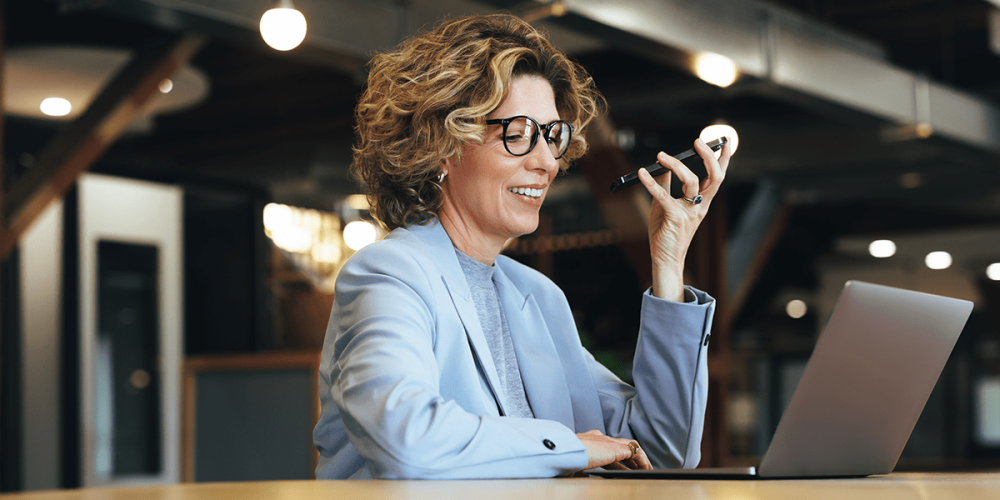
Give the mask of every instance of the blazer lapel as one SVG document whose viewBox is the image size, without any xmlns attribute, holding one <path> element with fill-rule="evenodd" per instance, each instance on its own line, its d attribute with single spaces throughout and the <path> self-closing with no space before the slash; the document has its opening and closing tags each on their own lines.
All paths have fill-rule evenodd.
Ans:
<svg viewBox="0 0 1000 500">
<path fill-rule="evenodd" d="M 413 225 L 407 229 L 415 234 L 427 245 L 429 253 L 438 267 L 455 309 L 463 325 L 477 363 L 484 375 L 499 409 L 501 413 L 505 414 L 503 407 L 503 394 L 494 362 L 474 304 L 471 298 L 470 288 L 456 256 L 453 243 L 441 224 L 436 219 L 425 225 Z"/>
<path fill-rule="evenodd" d="M 572 403 L 567 382 L 558 351 L 552 340 L 541 312 L 532 296 L 523 296 L 498 268 L 495 275 L 499 286 L 500 301 L 506 318 L 526 395 L 533 412 L 536 418 L 559 421 L 571 429 L 575 429 Z"/>
<path fill-rule="evenodd" d="M 493 392 L 493 396 L 502 414 L 506 414 L 502 402 L 504 398 L 493 358 L 479 320 L 479 316 L 474 304 L 468 294 L 469 287 L 464 280 L 461 284 L 452 283 L 445 275 L 443 280 L 449 291 L 452 301 L 464 327 L 478 365 L 485 374 L 488 384 Z"/>
</svg>

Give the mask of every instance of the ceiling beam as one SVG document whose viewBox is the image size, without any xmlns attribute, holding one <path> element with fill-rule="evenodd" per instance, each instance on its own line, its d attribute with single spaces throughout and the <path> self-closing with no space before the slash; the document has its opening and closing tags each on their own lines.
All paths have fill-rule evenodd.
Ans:
<svg viewBox="0 0 1000 500">
<path fill-rule="evenodd" d="M 6 257 L 16 244 L 21 235 L 50 202 L 62 196 L 75 182 L 80 173 L 88 169 L 120 136 L 123 131 L 143 109 L 158 88 L 159 82 L 172 75 L 195 55 L 205 43 L 205 39 L 198 36 L 182 36 L 138 54 L 110 80 L 80 117 L 59 132 L 38 156 L 34 166 L 15 181 L 2 198 L 6 224 L 0 236 L 0 259 Z"/>
<path fill-rule="evenodd" d="M 754 285 L 766 266 L 778 241 L 787 228 L 792 208 L 787 204 L 782 202 L 778 188 L 771 182 L 765 181 L 758 184 L 755 193 L 740 217 L 728 241 L 726 251 L 726 277 L 724 285 L 726 289 L 726 306 L 720 315 L 721 331 L 730 332 L 735 320 Z"/>
</svg>

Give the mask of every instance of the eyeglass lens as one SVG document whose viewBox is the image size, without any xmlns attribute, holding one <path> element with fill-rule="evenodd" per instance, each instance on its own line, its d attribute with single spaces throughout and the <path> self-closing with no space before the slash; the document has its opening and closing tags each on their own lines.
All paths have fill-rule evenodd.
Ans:
<svg viewBox="0 0 1000 500">
<path fill-rule="evenodd" d="M 545 126 L 541 126 L 529 117 L 520 116 L 512 119 L 506 127 L 505 144 L 509 152 L 514 155 L 525 155 L 530 151 L 538 140 L 539 128 L 544 128 L 544 139 L 554 157 L 559 158 L 565 153 L 569 146 L 571 135 L 571 127 L 565 121 L 557 121 Z"/>
</svg>

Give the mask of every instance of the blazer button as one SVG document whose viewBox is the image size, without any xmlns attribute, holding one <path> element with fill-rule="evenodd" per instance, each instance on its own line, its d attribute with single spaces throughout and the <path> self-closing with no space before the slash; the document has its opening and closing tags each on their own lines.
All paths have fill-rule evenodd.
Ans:
<svg viewBox="0 0 1000 500">
<path fill-rule="evenodd" d="M 555 443 L 548 439 L 544 439 L 546 440 L 543 440 L 543 444 L 546 448 L 550 450 L 554 450 L 556 447 Z"/>
</svg>

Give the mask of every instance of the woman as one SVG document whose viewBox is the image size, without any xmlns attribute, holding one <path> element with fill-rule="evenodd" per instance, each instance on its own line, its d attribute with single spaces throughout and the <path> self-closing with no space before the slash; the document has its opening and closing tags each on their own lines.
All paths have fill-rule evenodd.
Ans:
<svg viewBox="0 0 1000 500">
<path fill-rule="evenodd" d="M 689 199 L 701 194 L 705 202 L 698 205 L 669 197 L 669 175 L 659 185 L 644 171 L 640 180 L 654 198 L 649 226 L 654 286 L 644 294 L 632 388 L 603 367 L 581 346 L 565 295 L 546 277 L 499 254 L 507 240 L 536 230 L 539 209 L 556 174 L 587 149 L 582 132 L 603 103 L 588 76 L 524 21 L 503 15 L 458 19 L 402 44 L 397 51 L 374 58 L 367 88 L 358 105 L 354 172 L 366 185 L 373 215 L 393 231 L 383 240 L 361 250 L 341 269 L 321 361 L 320 390 L 322 414 L 313 436 L 320 453 L 318 478 L 460 478 L 553 477 L 596 467 L 694 467 L 698 462 L 707 387 L 706 351 L 714 299 L 682 284 L 684 255 L 722 180 L 730 154 L 727 146 L 718 161 L 701 141 L 695 144 L 710 173 L 702 184 L 684 165 L 661 152 L 657 159 L 680 180 Z"/>
</svg>

